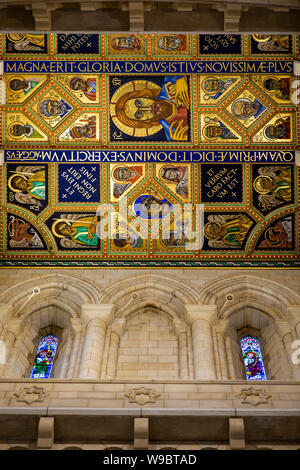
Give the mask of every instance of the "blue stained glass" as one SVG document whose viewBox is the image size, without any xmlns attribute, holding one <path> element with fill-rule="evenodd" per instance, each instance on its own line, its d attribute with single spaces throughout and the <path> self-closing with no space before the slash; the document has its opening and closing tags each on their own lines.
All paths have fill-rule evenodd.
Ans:
<svg viewBox="0 0 300 470">
<path fill-rule="evenodd" d="M 243 356 L 243 360 L 245 367 L 247 380 L 265 380 L 267 379 L 263 361 L 261 351 L 260 344 L 258 340 L 252 337 L 248 336 L 241 339 L 240 343 L 242 351 Z"/>
<path fill-rule="evenodd" d="M 37 378 L 35 379 L 43 378 L 45 379 L 50 377 L 52 367 L 58 344 L 58 338 L 53 335 L 48 335 L 43 337 L 40 342 L 38 347 L 36 356 L 30 378 Z"/>
</svg>

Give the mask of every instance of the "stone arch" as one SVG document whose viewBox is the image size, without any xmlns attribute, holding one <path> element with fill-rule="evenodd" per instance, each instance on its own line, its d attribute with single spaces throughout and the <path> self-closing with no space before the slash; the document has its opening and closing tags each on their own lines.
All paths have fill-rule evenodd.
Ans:
<svg viewBox="0 0 300 470">
<path fill-rule="evenodd" d="M 122 318 L 127 319 L 131 318 L 139 312 L 143 311 L 147 309 L 151 309 L 155 312 L 163 315 L 169 318 L 173 321 L 179 320 L 182 318 L 178 318 L 177 311 L 174 312 L 174 310 L 171 305 L 154 300 L 137 300 L 137 302 L 131 305 L 129 304 L 126 308 L 120 312 Z"/>
<path fill-rule="evenodd" d="M 245 273 L 219 277 L 216 281 L 206 284 L 200 293 L 201 303 L 208 305 L 213 304 L 217 305 L 217 318 L 214 326 L 217 332 L 217 347 L 215 347 L 215 355 L 218 361 L 219 373 L 220 378 L 245 379 L 244 371 L 239 342 L 241 333 L 250 334 L 256 330 L 256 336 L 263 348 L 263 355 L 268 379 L 290 380 L 293 376 L 293 369 L 288 356 L 287 344 L 289 340 L 288 327 L 288 310 L 290 306 L 300 305 L 300 298 L 298 294 L 282 284 Z M 274 357 L 278 357 L 278 350 L 281 359 L 279 364 Z M 286 325 L 283 333 L 284 328 L 280 325 Z"/>
<path fill-rule="evenodd" d="M 186 304 L 196 304 L 199 300 L 199 296 L 196 290 L 185 284 L 176 280 L 153 274 L 145 274 L 124 279 L 115 283 L 104 289 L 101 296 L 101 302 L 105 304 L 111 303 L 115 305 L 116 317 L 124 316 L 124 311 L 131 311 L 139 305 L 146 304 L 168 311 L 178 318 L 184 318 Z"/>
<path fill-rule="evenodd" d="M 228 318 L 236 308 L 242 305 L 252 306 L 260 306 L 261 310 L 268 314 L 275 320 L 281 320 L 287 317 L 287 307 L 293 305 L 300 305 L 300 296 L 295 292 L 289 288 L 277 282 L 247 274 L 237 274 L 229 276 L 223 276 L 205 286 L 200 293 L 200 303 L 205 304 L 216 304 L 218 307 L 218 318 Z"/>
<path fill-rule="evenodd" d="M 26 305 L 25 313 L 31 310 L 34 302 L 38 300 L 38 304 L 49 300 L 66 303 L 78 311 L 83 303 L 95 304 L 99 302 L 100 296 L 100 292 L 98 288 L 90 282 L 78 277 L 62 274 L 50 274 L 39 276 L 22 281 L 7 289 L 0 294 L 0 303 L 12 305 L 14 316 L 18 316 L 25 312 L 18 312 L 22 306 L 32 293 L 34 288 L 38 287 L 40 290 L 39 294 L 33 297 Z"/>
<path fill-rule="evenodd" d="M 219 311 L 218 319 L 216 323 L 216 328 L 218 328 L 218 322 L 226 326 L 224 330 L 224 338 L 218 337 L 219 345 L 225 343 L 225 350 L 221 355 L 226 355 L 229 378 L 246 380 L 244 365 L 240 347 L 240 341 L 243 336 L 254 336 L 259 342 L 268 380 L 273 379 L 284 380 L 288 380 L 292 378 L 292 372 L 289 362 L 287 351 L 284 344 L 283 339 L 279 333 L 278 324 L 287 322 L 286 312 L 283 312 L 277 305 L 277 309 L 271 302 L 271 296 L 263 299 L 257 299 L 254 295 L 243 300 L 235 297 L 230 301 L 226 302 L 224 306 Z M 276 360 L 280 356 L 280 363 Z"/>
<path fill-rule="evenodd" d="M 0 299 L 4 302 L 10 302 L 11 308 L 4 335 L 9 335 L 9 361 L 1 373 L 7 377 L 29 377 L 29 371 L 34 360 L 37 344 L 41 330 L 51 326 L 63 329 L 62 333 L 55 366 L 52 373 L 54 377 L 62 378 L 67 376 L 73 376 L 76 365 L 71 360 L 71 350 L 77 358 L 77 349 L 79 345 L 80 337 L 83 327 L 81 315 L 81 308 L 84 303 L 94 304 L 98 303 L 100 295 L 99 290 L 92 284 L 77 277 L 55 274 L 49 274 L 40 278 L 36 277 L 27 281 L 19 283 L 1 294 Z M 40 289 L 38 294 L 30 298 L 35 286 Z M 69 361 L 72 362 L 72 372 L 69 371 Z M 77 334 L 77 344 L 73 343 Z"/>
</svg>

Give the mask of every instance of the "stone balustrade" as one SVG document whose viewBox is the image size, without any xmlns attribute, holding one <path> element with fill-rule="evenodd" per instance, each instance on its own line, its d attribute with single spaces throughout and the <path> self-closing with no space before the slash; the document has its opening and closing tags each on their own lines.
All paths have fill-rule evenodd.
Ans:
<svg viewBox="0 0 300 470">
<path fill-rule="evenodd" d="M 27 448 L 37 448 L 60 449 L 73 446 L 78 446 L 85 449 L 107 449 L 108 444 L 126 449 L 142 448 L 158 449 L 167 445 L 179 449 L 199 449 L 211 446 L 223 449 L 246 449 L 265 447 L 276 448 L 283 435 L 286 443 L 300 442 L 300 381 L 267 381 L 263 382 L 235 381 L 145 381 L 126 381 L 72 380 L 51 379 L 45 380 L 17 380 L 1 379 L 0 384 L 0 449 L 9 449 L 12 445 Z M 84 425 L 84 442 L 81 442 L 81 430 Z M 295 444 L 286 448 L 299 448 Z M 281 441 L 281 448 L 285 448 Z"/>
</svg>

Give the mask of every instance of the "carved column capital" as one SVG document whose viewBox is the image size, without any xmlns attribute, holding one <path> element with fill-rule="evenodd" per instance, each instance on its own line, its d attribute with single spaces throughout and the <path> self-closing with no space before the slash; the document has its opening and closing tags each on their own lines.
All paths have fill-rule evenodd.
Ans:
<svg viewBox="0 0 300 470">
<path fill-rule="evenodd" d="M 197 320 L 204 320 L 211 324 L 212 322 L 213 324 L 216 319 L 217 309 L 217 305 L 207 305 L 191 304 L 187 304 L 186 307 L 187 315 L 186 313 L 187 322 L 190 324 L 194 323 Z"/>
<path fill-rule="evenodd" d="M 81 308 L 82 308 L 82 318 L 85 323 L 88 323 L 92 320 L 98 319 L 104 321 L 107 325 L 111 323 L 113 318 L 114 310 L 115 306 L 112 304 L 83 304 Z"/>
<path fill-rule="evenodd" d="M 13 312 L 12 305 L 10 304 L 0 304 L 0 320 L 3 324 L 7 324 L 7 323 L 11 317 L 12 319 Z"/>
<path fill-rule="evenodd" d="M 126 323 L 124 318 L 120 318 L 122 319 L 115 319 L 111 324 L 111 331 L 116 333 L 119 337 L 121 337 L 124 331 L 124 329 L 125 323 Z"/>
<path fill-rule="evenodd" d="M 183 333 L 186 333 L 187 330 L 186 325 L 182 320 L 174 320 L 174 326 L 175 334 L 178 336 Z"/>
<path fill-rule="evenodd" d="M 217 319 L 213 326 L 214 326 L 215 329 L 217 333 L 224 337 L 228 332 L 228 320 L 226 319 Z"/>
<path fill-rule="evenodd" d="M 81 319 L 77 318 L 73 318 L 70 320 L 71 326 L 71 331 L 74 336 L 80 333 L 81 332 L 83 327 Z"/>
</svg>

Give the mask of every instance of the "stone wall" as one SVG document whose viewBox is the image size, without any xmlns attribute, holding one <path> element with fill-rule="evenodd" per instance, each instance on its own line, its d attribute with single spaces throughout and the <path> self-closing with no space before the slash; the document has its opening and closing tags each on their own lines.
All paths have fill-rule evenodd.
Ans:
<svg viewBox="0 0 300 470">
<path fill-rule="evenodd" d="M 152 311 L 140 313 L 128 319 L 126 323 L 125 330 L 121 337 L 120 344 L 116 377 L 120 379 L 152 379 L 156 378 L 161 379 L 172 379 L 179 378 L 178 361 L 178 344 L 172 323 L 169 319 Z"/>
<path fill-rule="evenodd" d="M 0 315 L 1 339 L 6 343 L 8 355 L 7 364 L 0 366 L 2 377 L 26 377 L 36 350 L 37 339 L 42 329 L 53 325 L 62 331 L 56 365 L 53 371 L 53 378 L 118 378 L 169 379 L 173 378 L 209 380 L 220 379 L 243 379 L 244 373 L 239 344 L 241 336 L 253 333 L 261 342 L 268 377 L 278 380 L 299 379 L 299 368 L 291 362 L 292 344 L 298 335 L 300 317 L 299 280 L 298 270 L 225 271 L 205 270 L 164 270 L 163 275 L 144 270 L 132 272 L 128 270 L 39 271 L 1 270 Z M 39 294 L 31 296 L 34 287 L 41 289 Z"/>
</svg>

